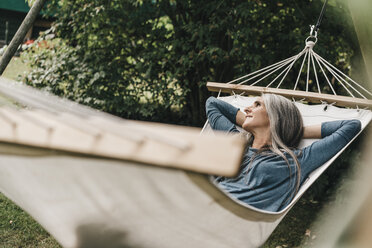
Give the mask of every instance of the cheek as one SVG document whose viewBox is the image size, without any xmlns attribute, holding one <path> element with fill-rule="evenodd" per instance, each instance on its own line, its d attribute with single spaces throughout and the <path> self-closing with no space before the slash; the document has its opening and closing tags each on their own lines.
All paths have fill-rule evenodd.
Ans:
<svg viewBox="0 0 372 248">
<path fill-rule="evenodd" d="M 268 116 L 265 112 L 265 115 L 264 112 L 261 116 L 261 123 L 266 126 L 267 125 L 271 124 L 270 123 Z"/>
<path fill-rule="evenodd" d="M 269 126 L 270 124 L 269 118 L 267 112 L 262 110 L 256 113 L 257 114 L 255 119 L 257 125 L 260 126 Z"/>
<path fill-rule="evenodd" d="M 242 128 L 247 131 L 250 131 L 248 130 L 246 129 L 248 128 L 249 129 L 250 124 L 251 120 L 250 118 L 246 118 L 242 125 Z"/>
</svg>

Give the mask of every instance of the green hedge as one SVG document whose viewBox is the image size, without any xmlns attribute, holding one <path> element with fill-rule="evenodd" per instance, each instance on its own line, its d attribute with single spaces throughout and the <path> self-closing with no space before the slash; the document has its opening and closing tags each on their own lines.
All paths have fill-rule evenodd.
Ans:
<svg viewBox="0 0 372 248">
<path fill-rule="evenodd" d="M 257 69 L 296 54 L 304 48 L 304 41 L 309 33 L 309 24 L 315 24 L 322 5 L 321 0 L 291 1 L 254 1 L 240 0 L 226 1 L 208 0 L 204 1 L 190 0 L 179 1 L 175 0 L 132 0 L 62 1 L 52 0 L 49 5 L 50 12 L 57 13 L 57 20 L 51 31 L 57 37 L 43 49 L 36 49 L 31 52 L 30 61 L 35 69 L 24 79 L 27 83 L 36 87 L 46 88 L 54 93 L 126 118 L 177 123 L 200 126 L 205 119 L 204 102 L 210 94 L 205 87 L 207 81 L 226 82 Z M 349 72 L 350 59 L 359 48 L 352 30 L 347 10 L 340 2 L 330 1 L 319 34 L 319 41 L 316 47 L 318 53 L 345 71 Z M 293 82 L 296 75 L 289 75 L 286 84 Z"/>
</svg>

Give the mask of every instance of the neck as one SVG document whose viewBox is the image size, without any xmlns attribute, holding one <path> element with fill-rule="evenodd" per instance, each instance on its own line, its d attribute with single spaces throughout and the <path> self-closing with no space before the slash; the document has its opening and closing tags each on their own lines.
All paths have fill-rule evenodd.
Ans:
<svg viewBox="0 0 372 248">
<path fill-rule="evenodd" d="M 260 149 L 264 147 L 265 146 L 271 145 L 271 136 L 270 129 L 265 129 L 267 130 L 261 130 L 256 132 L 252 132 L 254 139 L 251 147 L 256 149 Z"/>
</svg>

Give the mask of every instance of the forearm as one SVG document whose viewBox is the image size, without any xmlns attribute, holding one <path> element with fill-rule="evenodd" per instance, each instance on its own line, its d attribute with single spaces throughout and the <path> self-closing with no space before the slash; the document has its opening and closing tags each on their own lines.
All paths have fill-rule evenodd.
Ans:
<svg viewBox="0 0 372 248">
<path fill-rule="evenodd" d="M 332 134 L 338 130 L 343 133 L 346 139 L 351 139 L 356 133 L 360 131 L 361 127 L 361 124 L 359 120 L 346 120 L 344 121 L 335 121 L 325 122 L 321 124 L 312 125 L 304 127 L 304 133 L 303 138 L 308 139 L 318 139 L 323 138 Z"/>
<path fill-rule="evenodd" d="M 304 131 L 303 138 L 306 139 L 320 139 L 321 137 L 321 124 L 317 124 L 315 125 L 306 126 L 304 127 Z"/>
<path fill-rule="evenodd" d="M 246 118 L 246 116 L 243 112 L 239 110 L 240 111 L 237 111 L 236 115 L 236 119 L 235 121 L 236 125 L 240 126 L 238 127 L 242 127 L 242 126 Z"/>
</svg>

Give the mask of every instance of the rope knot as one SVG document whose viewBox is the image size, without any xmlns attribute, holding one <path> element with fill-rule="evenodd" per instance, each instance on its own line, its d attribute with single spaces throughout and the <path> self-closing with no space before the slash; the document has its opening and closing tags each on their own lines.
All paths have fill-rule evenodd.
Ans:
<svg viewBox="0 0 372 248">
<path fill-rule="evenodd" d="M 313 41 L 307 41 L 306 44 L 306 48 L 310 48 L 311 49 L 315 46 L 315 42 Z"/>
</svg>

